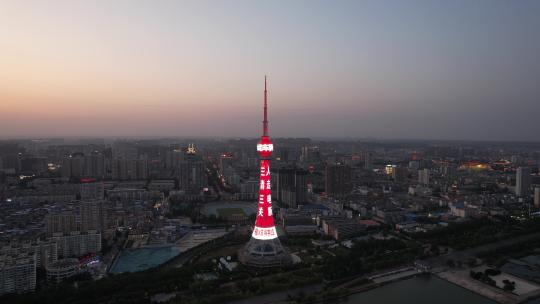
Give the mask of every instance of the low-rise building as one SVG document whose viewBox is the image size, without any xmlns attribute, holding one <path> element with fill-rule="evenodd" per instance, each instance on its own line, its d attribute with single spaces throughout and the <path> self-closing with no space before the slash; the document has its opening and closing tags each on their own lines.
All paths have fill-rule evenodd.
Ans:
<svg viewBox="0 0 540 304">
<path fill-rule="evenodd" d="M 330 236 L 336 240 L 340 240 L 348 238 L 366 230 L 366 226 L 362 225 L 353 219 L 343 218 L 344 217 L 338 218 L 333 217 L 331 218 L 323 219 L 322 223 L 322 227 L 325 235 Z"/>
<path fill-rule="evenodd" d="M 317 226 L 313 219 L 307 214 L 303 213 L 304 214 L 292 213 L 285 213 L 281 215 L 281 223 L 286 233 L 290 235 L 311 235 L 317 232 Z"/>
<path fill-rule="evenodd" d="M 405 219 L 406 211 L 398 208 L 385 208 L 383 209 L 377 209 L 376 214 L 377 218 L 383 222 L 389 224 L 402 222 Z"/>
<path fill-rule="evenodd" d="M 47 280 L 58 283 L 62 281 L 79 273 L 80 269 L 80 264 L 78 259 L 74 258 L 68 258 L 66 259 L 60 259 L 53 263 L 49 264 L 46 268 Z"/>
</svg>

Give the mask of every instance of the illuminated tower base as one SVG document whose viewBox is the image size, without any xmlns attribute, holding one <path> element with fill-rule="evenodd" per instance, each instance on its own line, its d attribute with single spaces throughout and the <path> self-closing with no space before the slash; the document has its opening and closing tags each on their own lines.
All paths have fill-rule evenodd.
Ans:
<svg viewBox="0 0 540 304">
<path fill-rule="evenodd" d="M 244 248 L 239 251 L 239 259 L 242 264 L 252 267 L 263 268 L 267 268 L 287 266 L 292 264 L 292 259 L 289 253 L 282 245 L 278 238 L 264 240 L 253 238 L 251 238 Z"/>
</svg>

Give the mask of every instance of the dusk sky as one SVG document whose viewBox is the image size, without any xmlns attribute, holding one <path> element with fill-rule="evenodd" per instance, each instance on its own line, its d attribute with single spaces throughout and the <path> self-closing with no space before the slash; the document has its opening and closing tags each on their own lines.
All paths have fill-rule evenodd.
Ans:
<svg viewBox="0 0 540 304">
<path fill-rule="evenodd" d="M 0 137 L 31 136 L 201 136 L 256 137 L 260 135 L 264 74 L 269 76 L 270 134 L 274 137 L 330 137 L 442 139 L 540 140 L 540 1 L 199 1 L 50 1 L 0 0 Z"/>
</svg>

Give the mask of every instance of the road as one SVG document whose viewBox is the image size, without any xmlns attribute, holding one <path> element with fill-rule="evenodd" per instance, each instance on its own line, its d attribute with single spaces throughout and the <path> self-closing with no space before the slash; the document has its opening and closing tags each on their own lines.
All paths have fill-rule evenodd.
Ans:
<svg viewBox="0 0 540 304">
<path fill-rule="evenodd" d="M 434 267 L 446 267 L 446 262 L 450 259 L 455 260 L 466 261 L 467 259 L 474 258 L 479 254 L 483 252 L 487 252 L 495 250 L 499 248 L 534 240 L 540 239 L 540 233 L 535 233 L 511 238 L 511 239 L 502 240 L 497 242 L 487 244 L 463 250 L 458 251 L 454 251 L 448 254 L 442 255 L 423 260 Z"/>
</svg>

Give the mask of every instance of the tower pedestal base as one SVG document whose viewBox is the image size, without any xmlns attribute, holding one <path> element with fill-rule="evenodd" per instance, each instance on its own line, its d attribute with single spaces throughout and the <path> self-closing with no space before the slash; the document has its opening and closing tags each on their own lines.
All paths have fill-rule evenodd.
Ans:
<svg viewBox="0 0 540 304">
<path fill-rule="evenodd" d="M 239 261 L 243 264 L 247 266 L 261 268 L 267 268 L 287 266 L 292 264 L 292 259 L 289 253 L 281 244 L 278 238 L 267 240 L 263 240 L 251 238 L 244 248 L 239 250 Z"/>
</svg>

